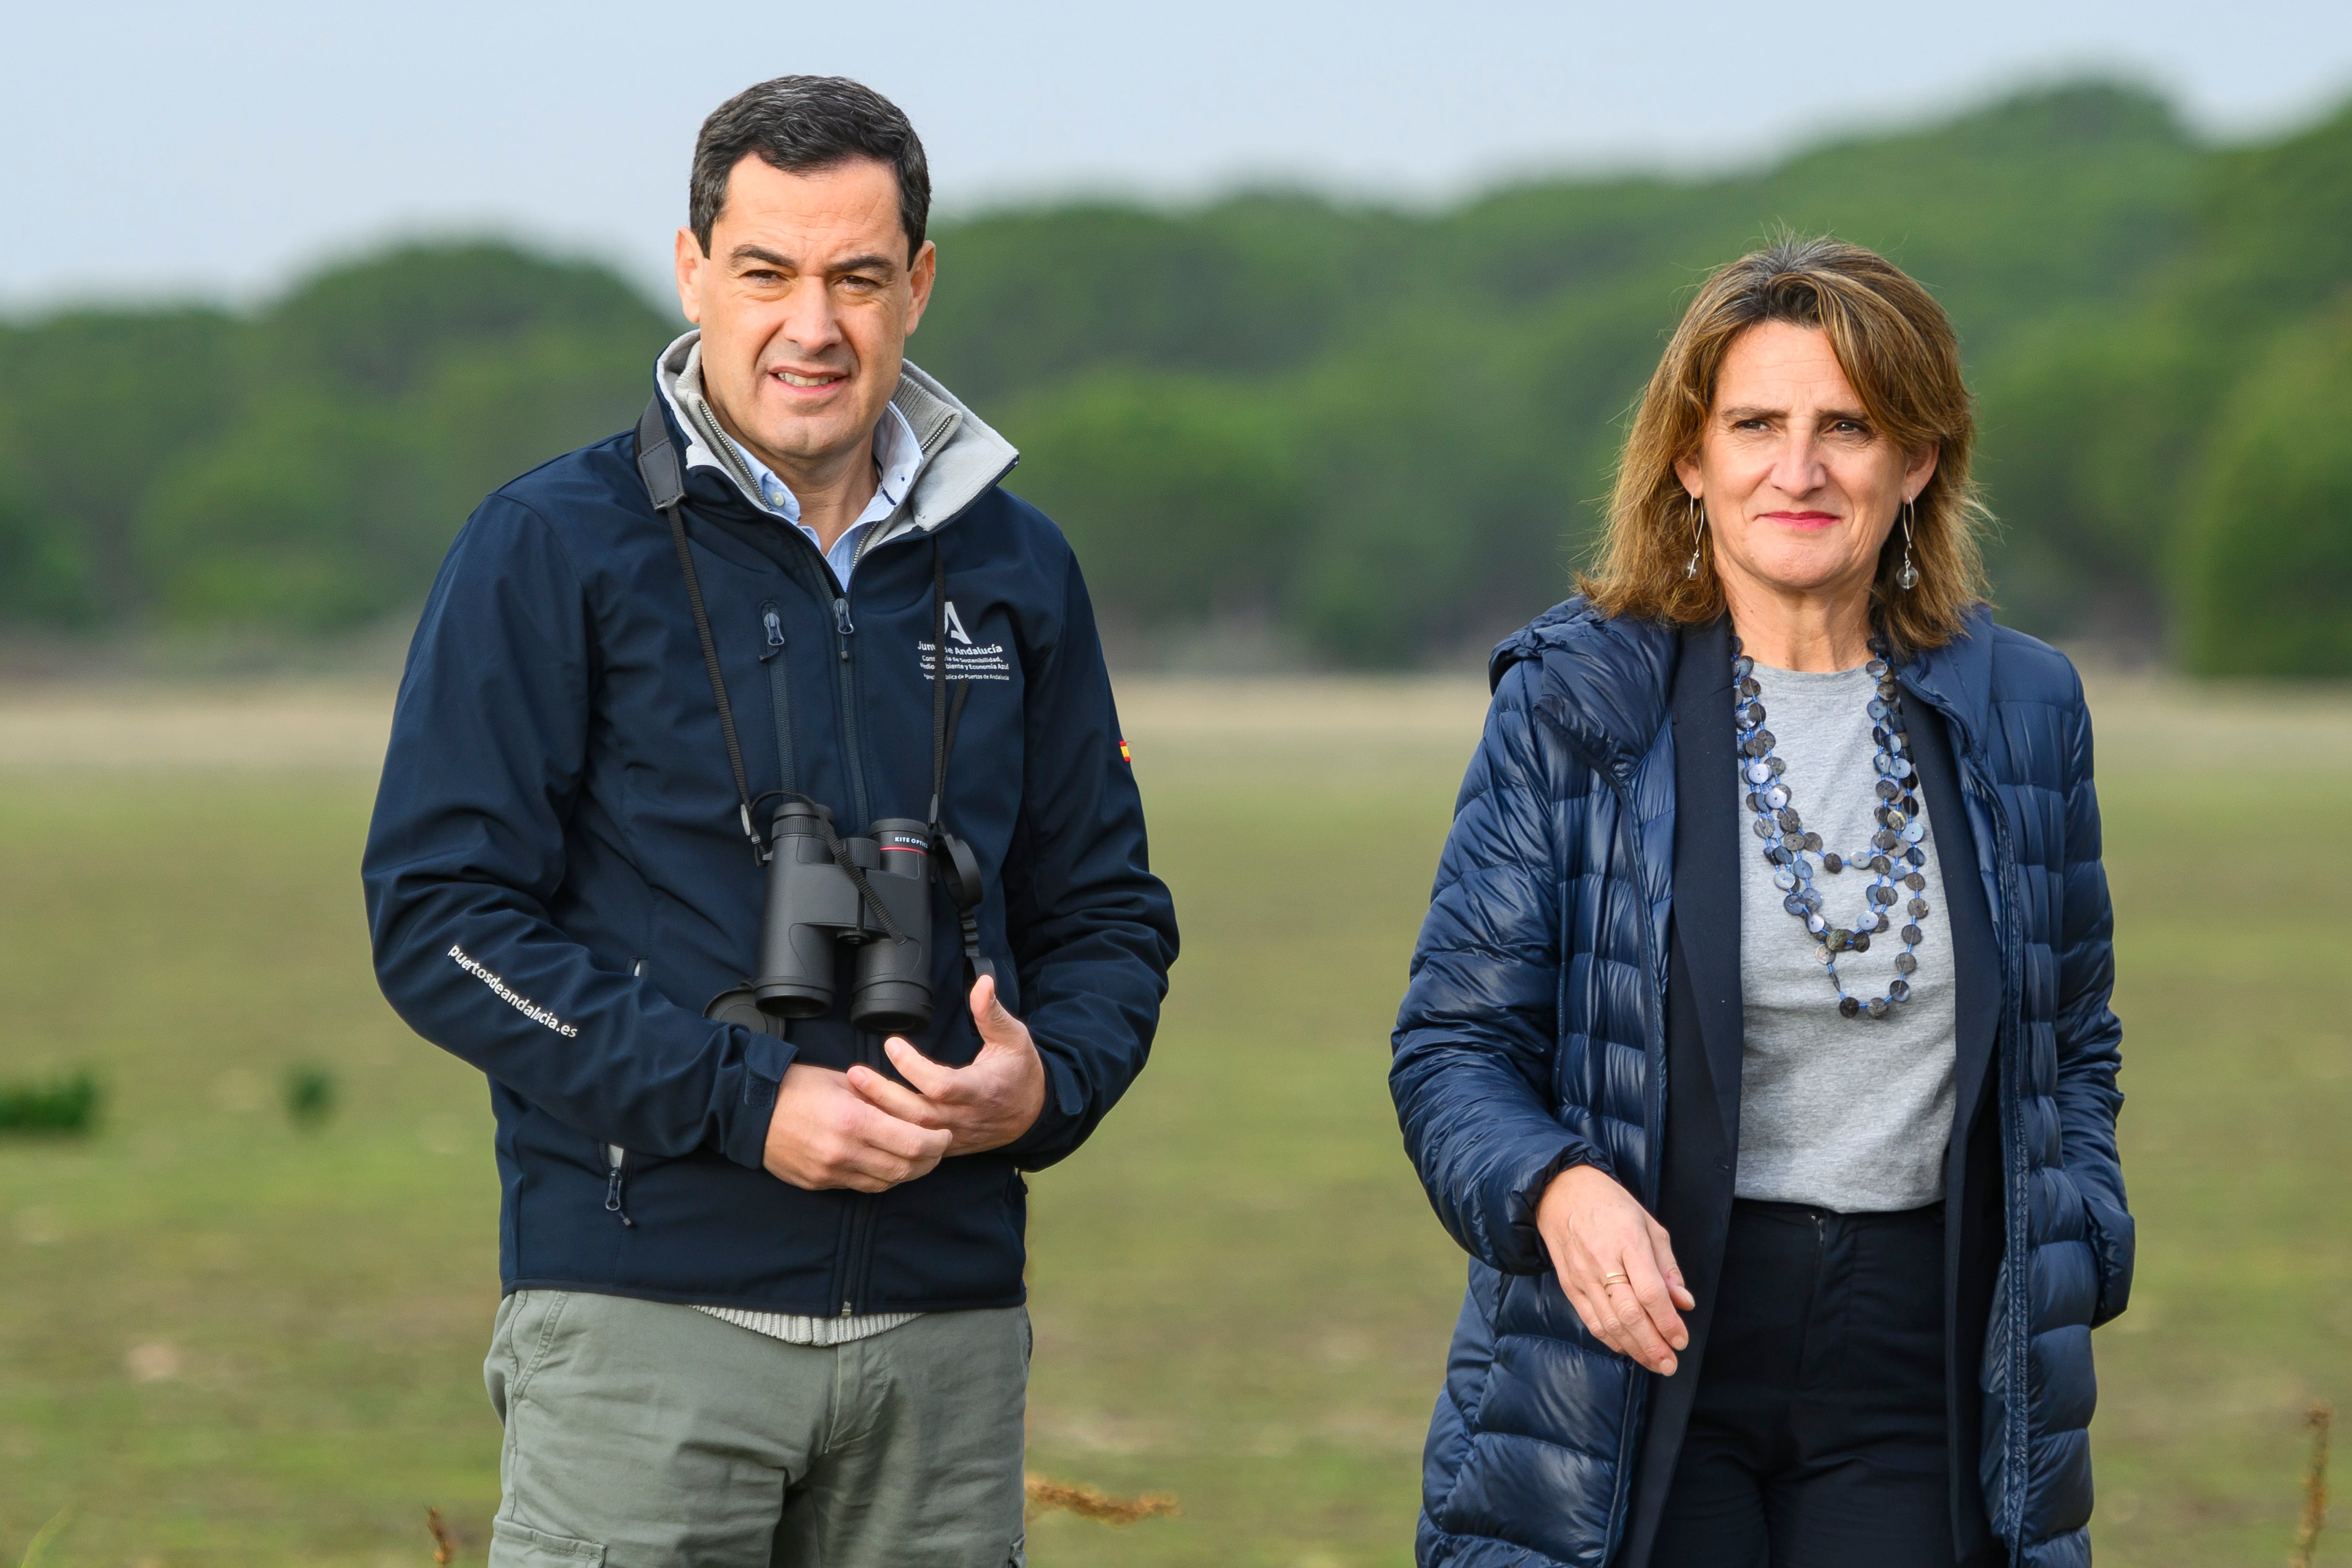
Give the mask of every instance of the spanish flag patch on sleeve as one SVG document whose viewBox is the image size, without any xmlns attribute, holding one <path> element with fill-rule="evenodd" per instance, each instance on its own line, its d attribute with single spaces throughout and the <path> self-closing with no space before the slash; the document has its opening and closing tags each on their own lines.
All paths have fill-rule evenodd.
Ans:
<svg viewBox="0 0 2352 1568">
<path fill-rule="evenodd" d="M 1131 764 L 1133 759 L 1129 745 L 1122 739 L 1118 743 L 1118 750 L 1121 760 Z"/>
</svg>

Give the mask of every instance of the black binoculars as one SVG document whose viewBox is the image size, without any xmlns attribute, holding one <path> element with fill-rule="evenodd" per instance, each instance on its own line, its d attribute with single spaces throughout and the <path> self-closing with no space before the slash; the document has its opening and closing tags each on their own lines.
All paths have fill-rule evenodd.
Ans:
<svg viewBox="0 0 2352 1568">
<path fill-rule="evenodd" d="M 836 946 L 845 942 L 856 948 L 849 1016 L 855 1027 L 874 1033 L 908 1034 L 925 1029 L 930 1021 L 931 835 L 927 824 L 910 819 L 879 818 L 862 837 L 837 837 L 825 806 L 795 797 L 776 810 L 768 847 L 768 876 L 758 971 L 748 987 L 761 1012 L 782 1019 L 822 1017 L 835 1002 Z"/>
</svg>

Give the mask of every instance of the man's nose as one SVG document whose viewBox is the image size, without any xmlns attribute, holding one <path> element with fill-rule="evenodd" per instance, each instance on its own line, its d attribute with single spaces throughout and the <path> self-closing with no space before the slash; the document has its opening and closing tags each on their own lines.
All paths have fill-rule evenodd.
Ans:
<svg viewBox="0 0 2352 1568">
<path fill-rule="evenodd" d="M 839 329 L 829 289 L 823 279 L 803 278 L 788 295 L 777 334 L 798 353 L 814 358 L 828 350 L 839 340 Z"/>
</svg>

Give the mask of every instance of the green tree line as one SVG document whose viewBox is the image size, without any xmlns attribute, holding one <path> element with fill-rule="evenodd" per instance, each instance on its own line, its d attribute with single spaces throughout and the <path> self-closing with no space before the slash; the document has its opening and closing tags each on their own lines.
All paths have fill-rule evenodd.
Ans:
<svg viewBox="0 0 2352 1568">
<path fill-rule="evenodd" d="M 2347 674 L 2352 657 L 2352 110 L 2261 146 L 2205 145 L 2153 94 L 2092 82 L 2017 95 L 1923 129 L 1836 141 L 1758 171 L 1700 179 L 1633 176 L 1528 182 L 1432 214 L 1257 192 L 1181 213 L 1099 202 L 996 213 L 940 226 L 940 286 L 909 352 L 1023 447 L 1012 487 L 1047 509 L 1073 537 L 1108 623 L 1125 635 L 1259 624 L 1324 661 L 1367 668 L 1411 663 L 1499 632 L 1561 596 L 1592 532 L 1624 416 L 1693 284 L 1776 229 L 1833 233 L 1890 254 L 1936 290 L 1958 321 L 1980 405 L 1982 475 L 2000 526 L 1991 562 L 2006 619 L 2048 635 L 2127 637 L 2210 674 Z M 79 310 L 0 328 L 0 626 L 91 630 L 164 626 L 334 632 L 411 611 L 457 524 L 486 491 L 547 458 L 627 426 L 646 397 L 652 355 L 680 324 L 604 268 L 483 243 L 405 247 L 318 273 L 260 310 Z"/>
</svg>

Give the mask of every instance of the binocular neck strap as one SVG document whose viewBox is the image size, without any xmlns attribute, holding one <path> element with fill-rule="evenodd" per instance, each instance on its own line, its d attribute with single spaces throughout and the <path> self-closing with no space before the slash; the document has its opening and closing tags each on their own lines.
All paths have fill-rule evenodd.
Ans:
<svg viewBox="0 0 2352 1568">
<path fill-rule="evenodd" d="M 677 554 L 739 799 L 740 821 L 757 860 L 762 845 L 754 823 L 747 773 L 718 654 L 691 552 L 683 516 L 684 489 L 682 468 L 663 416 L 660 395 L 657 391 L 642 415 L 636 428 L 637 468 L 653 504 L 668 523 Z"/>
<path fill-rule="evenodd" d="M 933 537 L 934 592 L 932 735 L 933 788 L 929 820 L 937 851 L 952 854 L 963 847 L 959 844 L 950 849 L 942 818 L 945 784 L 954 734 L 971 686 L 969 680 L 957 681 L 952 705 L 947 694 L 946 596 L 943 557 L 936 533 Z M 982 976 L 996 979 L 994 963 L 982 954 L 977 885 L 967 887 L 962 877 L 943 880 L 958 910 L 969 982 Z"/>
</svg>

